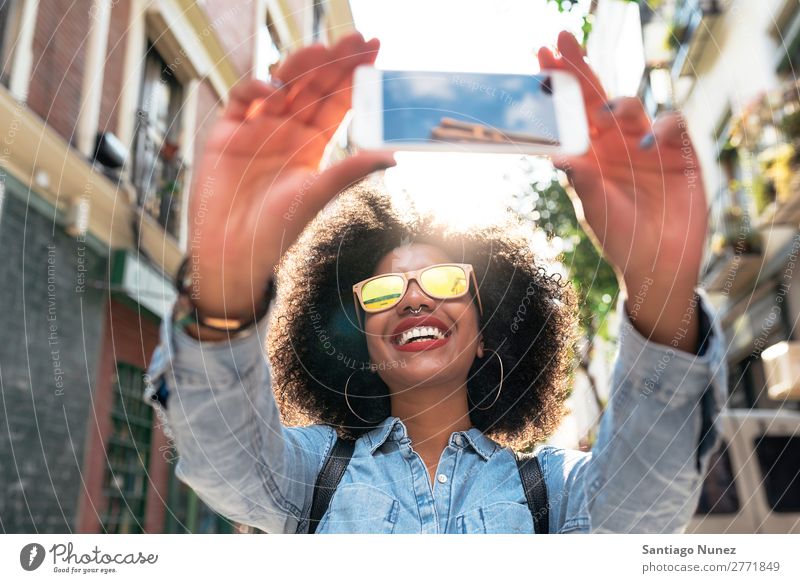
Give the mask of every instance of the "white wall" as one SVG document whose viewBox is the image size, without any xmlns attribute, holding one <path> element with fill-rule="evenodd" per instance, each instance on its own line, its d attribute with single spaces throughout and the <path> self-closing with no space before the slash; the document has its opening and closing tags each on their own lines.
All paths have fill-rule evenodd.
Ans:
<svg viewBox="0 0 800 583">
<path fill-rule="evenodd" d="M 716 160 L 717 153 L 714 132 L 721 117 L 730 105 L 734 114 L 764 91 L 768 91 L 777 87 L 779 82 L 775 72 L 776 61 L 779 49 L 771 33 L 776 18 L 784 5 L 786 0 L 733 0 L 712 30 L 713 36 L 706 46 L 701 60 L 693 64 L 699 73 L 692 89 L 681 108 L 689 124 L 689 128 L 701 161 L 707 193 L 711 197 L 718 189 L 722 179 Z"/>
</svg>

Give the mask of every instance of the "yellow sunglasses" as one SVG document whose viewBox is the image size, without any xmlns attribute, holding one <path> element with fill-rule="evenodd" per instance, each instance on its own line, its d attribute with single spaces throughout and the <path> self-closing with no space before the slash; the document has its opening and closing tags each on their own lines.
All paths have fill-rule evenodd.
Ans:
<svg viewBox="0 0 800 583">
<path fill-rule="evenodd" d="M 353 286 L 353 292 L 357 302 L 366 313 L 375 313 L 390 309 L 398 304 L 404 296 L 411 280 L 416 281 L 424 293 L 434 299 L 440 300 L 460 298 L 469 292 L 469 281 L 473 283 L 480 314 L 482 315 L 482 306 L 473 267 L 469 264 L 447 263 L 433 265 L 417 270 L 401 273 L 383 274 L 366 279 Z"/>
</svg>

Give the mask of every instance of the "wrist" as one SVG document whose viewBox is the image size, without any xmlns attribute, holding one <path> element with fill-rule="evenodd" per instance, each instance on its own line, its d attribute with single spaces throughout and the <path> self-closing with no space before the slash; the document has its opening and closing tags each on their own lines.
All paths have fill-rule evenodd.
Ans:
<svg viewBox="0 0 800 583">
<path fill-rule="evenodd" d="M 175 280 L 178 297 L 174 307 L 172 319 L 175 324 L 182 326 L 191 335 L 197 337 L 205 335 L 212 339 L 220 339 L 236 334 L 253 327 L 266 316 L 271 302 L 274 297 L 274 284 L 272 278 L 248 308 L 237 312 L 233 314 L 226 310 L 224 303 L 221 311 L 206 311 L 205 305 L 199 301 L 199 295 L 193 295 L 194 278 L 191 273 L 191 257 L 186 257 L 182 263 L 176 275 Z"/>
<path fill-rule="evenodd" d="M 699 332 L 698 319 L 698 308 L 700 300 L 695 288 L 674 287 L 670 290 L 670 283 L 660 284 L 654 280 L 650 283 L 644 281 L 637 287 L 628 287 L 626 291 L 626 300 L 623 307 L 632 325 L 643 337 L 653 342 L 690 353 L 697 353 Z"/>
<path fill-rule="evenodd" d="M 250 267 L 238 266 L 232 262 L 220 263 L 219 268 L 210 268 L 205 255 L 202 264 L 196 254 L 191 254 L 183 260 L 175 279 L 176 287 L 186 295 L 194 307 L 206 317 L 218 319 L 245 320 L 252 318 L 262 306 L 265 290 L 270 291 L 271 281 L 269 274 L 272 269 L 261 269 L 262 273 L 257 273 Z"/>
<path fill-rule="evenodd" d="M 693 296 L 698 283 L 697 274 L 686 271 L 681 271 L 661 269 L 656 269 L 648 272 L 626 273 L 617 277 L 620 288 L 624 290 L 629 298 L 639 297 L 643 301 L 651 299 L 655 302 L 667 302 L 672 299 L 676 299 Z"/>
</svg>

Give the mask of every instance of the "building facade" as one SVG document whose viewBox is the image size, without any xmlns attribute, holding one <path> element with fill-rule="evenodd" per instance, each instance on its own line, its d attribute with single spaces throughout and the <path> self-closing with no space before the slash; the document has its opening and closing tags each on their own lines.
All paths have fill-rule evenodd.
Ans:
<svg viewBox="0 0 800 583">
<path fill-rule="evenodd" d="M 186 208 L 193 167 L 208 128 L 231 87 L 243 78 L 268 76 L 270 67 L 287 51 L 310 42 L 330 42 L 353 28 L 347 2 L 266 0 L 11 0 L 0 3 L 0 134 L 0 247 L 5 258 L 0 293 L 0 420 L 0 517 L 5 532 L 232 532 L 240 529 L 204 506 L 174 475 L 175 452 L 159 418 L 141 400 L 145 369 L 158 339 L 158 328 L 174 297 L 171 279 L 187 247 L 188 227 Z"/>
<path fill-rule="evenodd" d="M 800 241 L 800 88 L 796 79 L 800 62 L 800 4 L 795 0 L 667 0 L 641 5 L 645 68 L 639 91 L 651 114 L 678 107 L 683 113 L 702 164 L 706 191 L 709 197 L 709 229 L 702 282 L 718 310 L 727 339 L 730 377 L 728 408 L 725 419 L 725 441 L 710 472 L 693 529 L 699 532 L 800 532 L 800 438 L 800 380 L 797 330 L 800 313 L 800 284 L 795 279 Z"/>
</svg>

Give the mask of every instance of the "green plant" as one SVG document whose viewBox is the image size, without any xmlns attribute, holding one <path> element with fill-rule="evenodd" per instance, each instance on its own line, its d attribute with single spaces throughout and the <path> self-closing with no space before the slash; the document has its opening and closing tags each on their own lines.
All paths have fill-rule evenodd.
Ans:
<svg viewBox="0 0 800 583">
<path fill-rule="evenodd" d="M 763 176 L 770 181 L 774 188 L 776 197 L 780 202 L 784 202 L 790 198 L 793 194 L 792 189 L 792 180 L 795 170 L 797 152 L 792 144 L 780 144 L 762 152 L 758 157 Z"/>
<path fill-rule="evenodd" d="M 664 42 L 667 49 L 674 51 L 678 49 L 683 42 L 687 31 L 687 26 L 678 26 L 674 23 L 670 23 L 667 28 L 667 33 Z"/>
<path fill-rule="evenodd" d="M 756 254 L 761 253 L 763 248 L 761 235 L 758 230 L 753 228 L 748 214 L 745 209 L 738 206 L 731 206 L 725 211 L 724 220 L 724 231 L 722 240 L 715 241 L 718 250 L 731 249 L 737 254 Z"/>
<path fill-rule="evenodd" d="M 755 205 L 756 211 L 759 215 L 765 210 L 774 199 L 774 193 L 764 179 L 763 175 L 757 172 L 751 179 L 749 183 L 749 188 L 750 194 L 753 199 Z"/>
<path fill-rule="evenodd" d="M 582 226 L 575 212 L 573 202 L 555 173 L 549 179 L 531 184 L 532 192 L 521 193 L 517 198 L 520 207 L 532 209 L 529 214 L 521 214 L 521 218 L 532 223 L 532 228 L 541 228 L 550 239 L 559 238 L 565 243 L 561 259 L 568 272 L 568 276 L 579 295 L 579 321 L 587 345 L 579 356 L 577 364 L 587 379 L 599 409 L 604 410 L 606 403 L 599 393 L 597 382 L 589 369 L 595 341 L 599 338 L 609 340 L 608 315 L 614 308 L 619 289 L 616 275 L 612 267 L 603 259 L 602 255 Z"/>
<path fill-rule="evenodd" d="M 717 158 L 720 163 L 726 163 L 735 162 L 738 158 L 738 152 L 737 148 L 733 145 L 730 136 L 720 149 Z"/>
<path fill-rule="evenodd" d="M 570 12 L 580 7 L 579 0 L 546 0 L 546 2 L 556 5 L 559 12 Z M 581 43 L 585 46 L 592 29 L 592 14 L 584 14 L 582 17 L 582 23 L 581 27 L 582 35 Z M 634 3 L 638 3 L 642 2 L 649 6 L 651 10 L 655 11 L 663 4 L 663 0 L 624 0 L 625 2 Z"/>
<path fill-rule="evenodd" d="M 618 290 L 618 285 L 616 275 L 584 230 L 580 223 L 569 195 L 555 175 L 548 182 L 538 182 L 531 185 L 535 194 L 530 193 L 522 194 L 520 198 L 533 197 L 533 210 L 532 217 L 528 217 L 535 226 L 542 229 L 549 238 L 557 237 L 565 242 L 562 261 L 569 273 L 569 278 L 580 294 L 581 323 L 585 334 L 589 339 L 597 333 L 608 339 L 608 332 L 606 328 L 607 315 L 614 307 L 608 299 L 616 297 Z"/>
<path fill-rule="evenodd" d="M 780 129 L 788 141 L 794 141 L 800 139 L 800 109 L 797 110 L 791 113 L 783 117 L 783 118 L 779 124 Z"/>
</svg>

